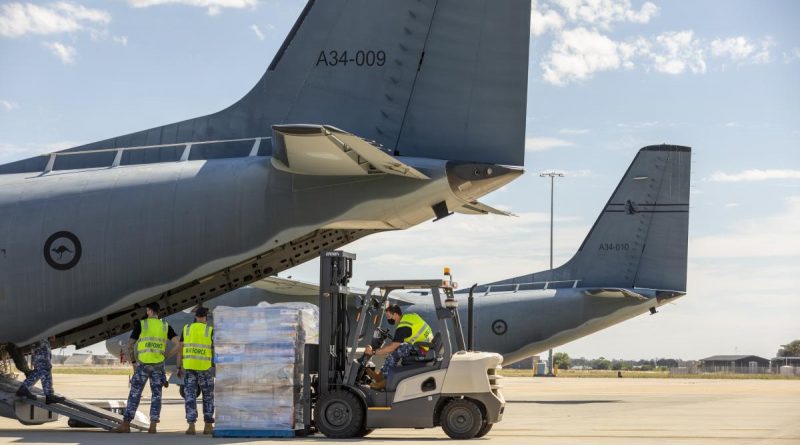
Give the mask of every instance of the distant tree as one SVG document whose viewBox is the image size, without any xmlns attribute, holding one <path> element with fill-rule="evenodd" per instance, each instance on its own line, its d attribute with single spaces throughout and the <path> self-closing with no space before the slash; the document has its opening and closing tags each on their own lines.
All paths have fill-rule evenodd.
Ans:
<svg viewBox="0 0 800 445">
<path fill-rule="evenodd" d="M 592 362 L 592 368 L 594 369 L 603 370 L 607 370 L 611 368 L 611 362 L 604 358 L 602 357 Z"/>
<path fill-rule="evenodd" d="M 617 371 L 621 370 L 623 366 L 623 362 L 619 361 L 613 361 L 612 364 L 612 368 L 610 369 Z"/>
<path fill-rule="evenodd" d="M 644 371 L 652 371 L 654 368 L 652 364 L 643 364 L 645 365 L 641 365 L 641 370 Z"/>
<path fill-rule="evenodd" d="M 564 352 L 558 352 L 554 354 L 553 359 L 555 366 L 559 369 L 564 370 L 569 369 L 571 364 L 571 360 L 568 354 Z"/>
<path fill-rule="evenodd" d="M 800 340 L 795 340 L 787 344 L 783 346 L 785 347 L 780 348 L 777 354 L 778 357 L 800 357 Z"/>
<path fill-rule="evenodd" d="M 669 368 L 673 368 L 678 367 L 678 361 L 674 359 L 658 359 L 656 363 L 658 367 Z"/>
<path fill-rule="evenodd" d="M 581 358 L 572 358 L 570 359 L 572 367 L 573 366 L 590 366 L 590 361 L 583 357 L 579 357 Z"/>
</svg>

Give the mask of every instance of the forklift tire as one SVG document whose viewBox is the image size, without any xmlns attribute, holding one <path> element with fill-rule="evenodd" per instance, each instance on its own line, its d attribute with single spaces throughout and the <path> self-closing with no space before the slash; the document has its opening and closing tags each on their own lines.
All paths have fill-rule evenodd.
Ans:
<svg viewBox="0 0 800 445">
<path fill-rule="evenodd" d="M 365 431 L 365 413 L 361 401 L 351 392 L 344 390 L 332 390 L 318 400 L 315 407 L 315 422 L 319 431 L 329 438 L 344 439 L 362 436 Z"/>
<path fill-rule="evenodd" d="M 475 438 L 479 438 L 483 437 L 487 434 L 489 433 L 492 428 L 493 424 L 488 422 L 484 421 L 484 424 L 475 436 Z"/>
<path fill-rule="evenodd" d="M 472 401 L 468 399 L 453 399 L 445 405 L 442 411 L 440 421 L 441 427 L 448 436 L 453 439 L 470 439 L 475 438 L 484 426 L 484 420 L 480 408 Z"/>
</svg>

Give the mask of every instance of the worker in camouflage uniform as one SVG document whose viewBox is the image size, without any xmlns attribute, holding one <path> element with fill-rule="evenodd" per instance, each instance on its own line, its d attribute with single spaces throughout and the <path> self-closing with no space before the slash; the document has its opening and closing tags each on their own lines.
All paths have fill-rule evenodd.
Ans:
<svg viewBox="0 0 800 445">
<path fill-rule="evenodd" d="M 414 313 L 403 314 L 402 310 L 399 305 L 394 304 L 385 308 L 385 314 L 388 324 L 397 326 L 391 343 L 375 350 L 369 344 L 365 349 L 365 354 L 369 356 L 378 355 L 387 355 L 381 371 L 377 373 L 367 368 L 367 374 L 374 380 L 370 387 L 374 389 L 385 389 L 390 374 L 399 364 L 402 359 L 409 356 L 424 355 L 427 351 L 427 345 L 433 340 L 432 330 L 422 317 Z"/>
<path fill-rule="evenodd" d="M 135 370 L 130 382 L 130 391 L 125 411 L 123 417 L 123 423 L 111 431 L 118 433 L 130 433 L 130 422 L 134 419 L 145 384 L 149 379 L 151 392 L 150 425 L 148 432 L 154 435 L 157 431 L 156 427 L 160 417 L 162 391 L 165 378 L 165 371 L 164 364 L 167 340 L 170 339 L 177 347 L 178 337 L 166 321 L 158 319 L 159 304 L 154 302 L 146 306 L 147 318 L 135 324 L 129 342 L 136 342 L 136 358 L 134 362 Z"/>
<path fill-rule="evenodd" d="M 32 361 L 34 369 L 27 376 L 25 380 L 16 393 L 17 396 L 26 397 L 31 400 L 35 400 L 38 398 L 29 390 L 40 379 L 45 398 L 45 402 L 48 404 L 64 402 L 64 398 L 54 394 L 51 368 L 52 370 L 52 358 L 50 341 L 55 341 L 55 337 L 50 337 L 37 342 L 34 346 L 32 352 Z"/>
<path fill-rule="evenodd" d="M 188 426 L 186 434 L 195 435 L 195 425 L 198 415 L 196 402 L 198 391 L 202 392 L 203 399 L 204 435 L 213 433 L 214 393 L 214 379 L 212 371 L 213 361 L 213 328 L 207 324 L 208 308 L 198 307 L 195 314 L 196 321 L 185 326 L 181 338 L 181 345 L 178 357 L 178 377 L 185 375 L 184 381 L 185 409 Z"/>
</svg>

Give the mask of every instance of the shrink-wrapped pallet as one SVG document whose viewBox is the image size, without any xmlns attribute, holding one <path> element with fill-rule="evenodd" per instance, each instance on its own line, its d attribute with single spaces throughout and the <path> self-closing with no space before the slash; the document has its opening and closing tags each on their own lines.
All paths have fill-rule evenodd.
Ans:
<svg viewBox="0 0 800 445">
<path fill-rule="evenodd" d="M 318 312 L 315 306 L 308 304 L 292 304 L 272 305 L 262 303 L 254 307 L 217 307 L 214 311 L 216 379 L 215 388 L 216 421 L 215 430 L 217 435 L 247 435 L 267 437 L 282 432 L 289 432 L 302 427 L 298 401 L 302 383 L 303 358 L 302 354 L 307 337 L 318 339 Z"/>
</svg>

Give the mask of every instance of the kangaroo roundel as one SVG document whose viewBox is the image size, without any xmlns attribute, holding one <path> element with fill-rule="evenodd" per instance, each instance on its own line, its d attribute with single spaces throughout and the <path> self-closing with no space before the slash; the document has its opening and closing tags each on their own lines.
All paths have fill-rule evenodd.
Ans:
<svg viewBox="0 0 800 445">
<path fill-rule="evenodd" d="M 49 266 L 57 270 L 68 270 L 76 266 L 81 257 L 82 249 L 80 242 L 77 236 L 70 232 L 66 231 L 59 231 L 50 236 L 44 244 L 44 257 Z"/>
</svg>

